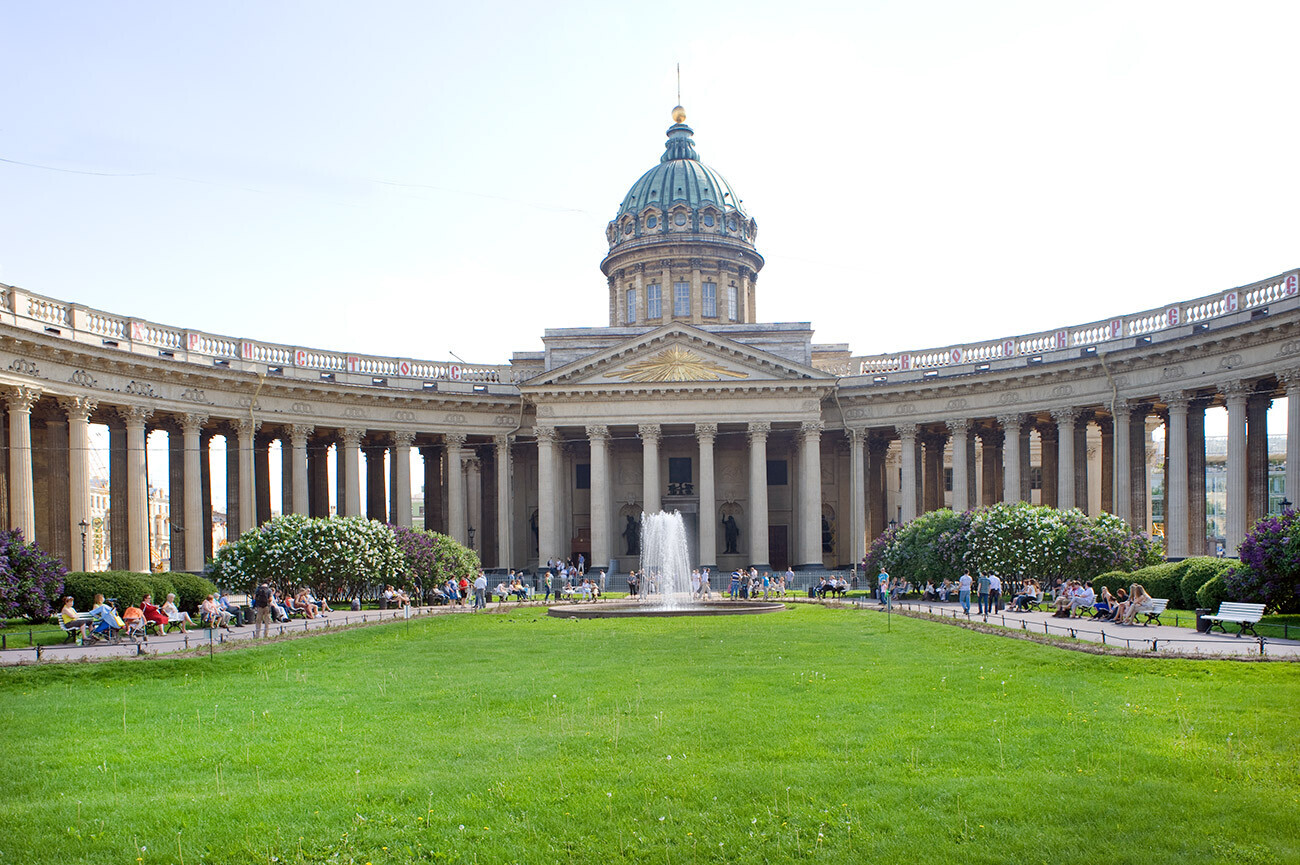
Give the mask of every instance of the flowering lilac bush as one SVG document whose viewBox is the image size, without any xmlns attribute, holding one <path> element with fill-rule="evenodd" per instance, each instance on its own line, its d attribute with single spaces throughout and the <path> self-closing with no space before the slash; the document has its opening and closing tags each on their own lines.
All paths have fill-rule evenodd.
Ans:
<svg viewBox="0 0 1300 865">
<path fill-rule="evenodd" d="M 35 622 L 46 620 L 53 614 L 61 596 L 66 571 L 61 562 L 44 552 L 36 542 L 26 543 L 20 530 L 14 529 L 9 531 L 0 531 L 0 619 L 23 617 Z"/>
<path fill-rule="evenodd" d="M 1227 597 L 1233 600 L 1265 604 L 1269 612 L 1291 613 L 1300 612 L 1300 518 L 1295 510 L 1289 510 L 1278 516 L 1272 516 L 1261 519 L 1249 531 L 1239 547 L 1240 566 L 1224 578 Z"/>
<path fill-rule="evenodd" d="M 449 578 L 475 574 L 481 564 L 477 554 L 445 535 L 426 530 L 390 525 L 403 560 L 402 577 L 404 586 L 411 590 L 416 589 L 416 580 L 427 590 Z"/>
<path fill-rule="evenodd" d="M 866 562 L 869 569 L 883 566 L 892 574 L 918 582 L 955 577 L 968 568 L 974 573 L 996 573 L 1004 577 L 1071 578 L 1089 579 L 1105 571 L 1131 570 L 1161 561 L 1161 548 L 1150 537 L 1133 531 L 1124 521 L 1107 513 L 1091 519 L 1077 509 L 1064 511 L 1021 503 L 1003 503 L 959 514 L 947 509 L 930 512 L 901 527 L 888 531 L 874 542 Z"/>
<path fill-rule="evenodd" d="M 336 517 L 312 519 L 292 514 L 280 517 L 243 533 L 238 540 L 221 548 L 212 561 L 210 574 L 217 583 L 250 591 L 264 581 L 285 591 L 305 584 L 329 598 L 354 597 L 369 585 L 395 583 L 404 564 L 394 536 L 388 525 L 361 517 Z"/>
</svg>

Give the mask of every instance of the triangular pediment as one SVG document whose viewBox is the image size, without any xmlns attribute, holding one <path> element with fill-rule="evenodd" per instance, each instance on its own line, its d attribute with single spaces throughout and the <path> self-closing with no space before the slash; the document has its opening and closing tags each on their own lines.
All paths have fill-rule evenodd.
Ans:
<svg viewBox="0 0 1300 865">
<path fill-rule="evenodd" d="M 789 361 L 778 356 L 685 324 L 672 323 L 550 371 L 524 383 L 523 388 L 564 388 L 599 389 L 610 388 L 731 384 L 740 385 L 834 379 L 827 373 Z"/>
</svg>

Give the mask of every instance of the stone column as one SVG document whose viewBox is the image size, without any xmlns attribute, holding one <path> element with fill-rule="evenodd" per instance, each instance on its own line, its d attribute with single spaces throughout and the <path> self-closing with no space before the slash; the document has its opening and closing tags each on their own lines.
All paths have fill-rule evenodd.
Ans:
<svg viewBox="0 0 1300 865">
<path fill-rule="evenodd" d="M 659 471 L 659 451 L 660 429 L 659 424 L 640 424 L 638 429 L 643 449 L 643 510 L 647 513 L 653 514 L 661 511 L 661 489 Z"/>
<path fill-rule="evenodd" d="M 308 437 L 315 429 L 309 425 L 297 424 L 290 427 L 289 448 L 292 465 L 290 480 L 282 478 L 282 486 L 288 481 L 291 485 L 290 505 L 292 514 L 310 515 L 310 490 L 308 478 Z"/>
<path fill-rule="evenodd" d="M 855 567 L 865 555 L 866 521 L 866 462 L 864 453 L 866 437 L 866 431 L 850 428 L 845 431 L 849 441 L 850 455 L 850 522 L 849 526 L 850 540 L 848 550 L 850 561 Z"/>
<path fill-rule="evenodd" d="M 329 495 L 329 476 L 328 457 L 330 442 L 322 438 L 314 438 L 307 444 L 307 476 L 309 503 L 308 515 L 314 518 L 325 518 L 330 516 Z"/>
<path fill-rule="evenodd" d="M 464 471 L 464 449 L 466 435 L 458 433 L 449 433 L 444 436 L 447 456 L 448 515 L 449 535 L 460 544 L 468 546 L 468 531 L 467 501 Z"/>
<path fill-rule="evenodd" d="M 392 497 L 394 508 L 389 518 L 397 525 L 408 528 L 413 526 L 412 505 L 411 449 L 416 434 L 409 431 L 398 431 L 393 434 L 394 443 L 391 451 L 393 486 Z"/>
<path fill-rule="evenodd" d="M 254 458 L 255 448 L 254 437 L 256 432 L 260 427 L 260 422 L 247 419 L 237 421 L 239 481 L 239 534 L 257 525 L 256 496 Z"/>
<path fill-rule="evenodd" d="M 823 426 L 822 421 L 806 421 L 801 424 L 801 475 L 799 489 L 799 519 L 801 524 L 799 565 L 800 569 L 820 569 L 824 567 L 822 546 L 821 469 L 820 437 Z"/>
<path fill-rule="evenodd" d="M 513 514 L 512 485 L 512 446 L 514 438 L 511 434 L 494 436 L 495 456 L 496 502 L 497 524 L 496 528 L 498 567 L 507 569 L 513 566 Z M 409 468 L 407 484 L 409 488 Z M 410 519 L 408 504 L 408 520 Z"/>
<path fill-rule="evenodd" d="M 1070 407 L 1052 410 L 1052 415 L 1057 425 L 1057 460 L 1058 472 L 1056 488 L 1058 507 L 1068 510 L 1077 506 L 1076 491 L 1075 424 L 1078 413 L 1077 409 Z"/>
<path fill-rule="evenodd" d="M 1040 439 L 1040 468 L 1041 480 L 1040 503 L 1050 507 L 1059 508 L 1059 428 L 1054 422 L 1041 424 L 1037 427 Z"/>
<path fill-rule="evenodd" d="M 365 512 L 368 518 L 384 523 L 388 522 L 387 491 L 385 459 L 387 454 L 387 445 L 374 443 L 373 438 L 371 442 L 362 447 L 366 476 Z"/>
<path fill-rule="evenodd" d="M 1206 483 L 1205 399 L 1191 400 L 1188 416 L 1188 488 L 1189 556 L 1213 555 L 1215 551 L 1207 548 Z"/>
<path fill-rule="evenodd" d="M 10 522 L 13 527 L 22 530 L 24 540 L 30 543 L 35 540 L 35 514 L 31 435 L 31 409 L 42 395 L 40 390 L 25 386 L 8 387 L 5 397 L 9 413 L 9 434 Z"/>
<path fill-rule="evenodd" d="M 752 567 L 770 568 L 767 473 L 767 440 L 771 427 L 769 422 L 748 422 L 749 455 L 749 506 L 750 510 L 749 543 Z"/>
<path fill-rule="evenodd" d="M 609 462 L 609 431 L 607 425 L 593 424 L 585 427 L 589 443 L 590 460 L 591 559 L 589 563 L 590 569 L 607 568 L 612 554 L 611 539 L 611 518 L 610 514 L 611 492 Z"/>
<path fill-rule="evenodd" d="M 1131 524 L 1132 509 L 1130 492 L 1131 480 L 1131 470 L 1130 466 L 1131 450 L 1129 446 L 1130 437 L 1131 415 L 1129 404 L 1126 400 L 1118 400 L 1111 405 L 1115 444 L 1114 461 L 1114 478 L 1113 485 L 1115 500 L 1115 515 Z"/>
<path fill-rule="evenodd" d="M 982 445 L 981 456 L 981 504 L 987 506 L 997 503 L 1000 499 L 1000 492 L 997 481 L 998 475 L 999 452 L 1003 436 L 1003 431 L 994 429 L 982 429 L 977 432 Z"/>
<path fill-rule="evenodd" d="M 1021 485 L 1020 481 L 1021 469 L 1021 445 L 1020 430 L 1024 415 L 1016 414 L 998 416 L 999 421 L 1005 432 L 1003 462 L 1004 477 L 1003 496 L 1005 502 L 1016 502 L 1021 500 Z"/>
<path fill-rule="evenodd" d="M 151 571 L 149 535 L 149 507 L 147 477 L 145 421 L 154 413 L 152 408 L 132 405 L 119 409 L 126 428 L 127 451 L 128 509 L 128 570 L 145 574 Z"/>
<path fill-rule="evenodd" d="M 423 460 L 423 479 L 424 529 L 445 534 L 446 529 L 442 521 L 442 482 L 441 453 L 439 449 L 433 446 L 424 446 L 419 449 Z"/>
<path fill-rule="evenodd" d="M 183 415 L 181 423 L 184 452 L 184 500 L 183 504 L 185 567 L 192 571 L 201 570 L 205 562 L 205 553 L 203 539 L 204 516 L 203 512 L 202 479 L 202 459 L 205 454 L 201 445 L 202 428 L 209 421 L 206 414 L 191 413 Z M 177 507 L 174 497 L 170 503 L 171 508 Z"/>
<path fill-rule="evenodd" d="M 1169 416 L 1166 435 L 1168 457 L 1165 490 L 1166 556 L 1173 558 L 1186 558 L 1189 554 L 1188 494 L 1188 413 L 1189 401 L 1187 395 L 1180 391 L 1161 397 L 1168 407 Z"/>
<path fill-rule="evenodd" d="M 468 545 L 479 552 L 481 557 L 488 541 L 483 511 L 483 470 L 482 461 L 476 447 L 471 447 L 463 458 L 463 467 L 465 478 L 466 520 L 467 526 L 476 529 Z M 466 533 L 469 537 L 468 527 Z"/>
<path fill-rule="evenodd" d="M 918 517 L 916 491 L 917 474 L 916 455 L 917 427 L 916 423 L 902 423 L 895 426 L 900 439 L 901 465 L 901 488 L 900 492 L 901 522 L 905 524 Z"/>
<path fill-rule="evenodd" d="M 90 467 L 90 452 L 89 417 L 97 409 L 97 401 L 86 397 L 60 398 L 59 403 L 66 413 L 69 425 L 69 527 L 71 534 L 71 554 L 68 571 L 85 571 L 87 567 L 83 553 L 88 550 L 91 542 Z M 82 536 L 83 530 L 87 540 L 83 551 Z"/>
<path fill-rule="evenodd" d="M 200 485 L 202 532 L 203 558 L 205 562 L 212 557 L 214 536 L 213 523 L 211 460 L 211 442 L 216 432 L 209 430 L 205 430 L 200 433 L 199 442 L 200 458 Z"/>
<path fill-rule="evenodd" d="M 339 512 L 345 516 L 361 516 L 363 512 L 360 491 L 360 442 L 365 433 L 365 429 L 353 428 L 342 429 L 342 445 L 338 451 L 338 471 L 342 479 L 343 496 L 339 504 Z"/>
<path fill-rule="evenodd" d="M 698 565 L 716 570 L 717 552 L 717 530 L 720 520 L 716 500 L 715 467 L 715 445 L 717 425 L 712 423 L 696 423 L 695 428 L 699 449 L 699 518 Z"/>
<path fill-rule="evenodd" d="M 1095 421 L 1100 431 L 1101 454 L 1100 461 L 1100 503 L 1101 511 L 1107 513 L 1114 513 L 1114 471 L 1113 467 L 1114 457 L 1114 446 L 1113 419 L 1109 417 L 1103 417 L 1097 416 Z"/>
<path fill-rule="evenodd" d="M 544 426 L 535 426 L 538 450 L 538 516 L 539 566 L 557 555 L 556 536 L 556 527 L 558 520 L 556 504 L 556 450 L 557 432 L 554 427 Z"/>
<path fill-rule="evenodd" d="M 1149 532 L 1151 527 L 1148 518 L 1149 494 L 1147 468 L 1147 446 L 1149 438 L 1146 428 L 1146 419 L 1151 407 L 1148 403 L 1129 404 L 1131 409 L 1129 428 L 1129 487 L 1127 493 L 1130 498 L 1130 525 L 1138 531 Z"/>
<path fill-rule="evenodd" d="M 869 537 L 867 543 L 884 533 L 889 522 L 885 467 L 889 444 L 888 440 L 879 436 L 865 434 L 867 438 L 867 505 Z"/>
<path fill-rule="evenodd" d="M 270 520 L 271 512 L 269 473 L 269 453 L 272 437 L 261 435 L 254 438 L 255 505 L 256 515 L 256 524 L 260 525 Z"/>
<path fill-rule="evenodd" d="M 1300 367 L 1280 371 L 1278 380 L 1285 388 L 1287 404 L 1288 431 L 1287 435 L 1284 497 L 1293 502 L 1293 508 L 1300 508 Z"/>
<path fill-rule="evenodd" d="M 968 446 L 970 423 L 968 419 L 947 420 L 947 426 L 952 437 L 953 491 L 952 509 L 959 513 L 970 509 L 969 465 L 968 460 L 969 455 Z"/>
<path fill-rule="evenodd" d="M 1247 465 L 1248 461 L 1247 440 L 1247 400 L 1249 389 L 1244 382 L 1232 381 L 1220 385 L 1219 390 L 1225 395 L 1228 413 L 1227 506 L 1225 555 L 1235 558 L 1248 527 L 1247 518 Z"/>
<path fill-rule="evenodd" d="M 1269 456 L 1267 436 L 1267 411 L 1272 402 L 1270 394 L 1255 392 L 1249 395 L 1247 401 L 1247 470 L 1248 474 L 1247 491 L 1247 527 L 1253 526 L 1255 522 L 1268 514 L 1268 490 Z"/>
</svg>

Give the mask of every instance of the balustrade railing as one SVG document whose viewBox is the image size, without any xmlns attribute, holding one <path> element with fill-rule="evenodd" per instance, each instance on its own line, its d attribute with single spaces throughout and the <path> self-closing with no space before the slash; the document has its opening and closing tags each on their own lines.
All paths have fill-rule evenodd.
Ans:
<svg viewBox="0 0 1300 865">
<path fill-rule="evenodd" d="M 1123 339 L 1146 336 L 1189 325 L 1196 325 L 1246 310 L 1254 310 L 1273 302 L 1296 299 L 1300 294 L 1300 270 L 1295 270 L 1246 286 L 1172 305 L 1070 327 L 969 345 L 957 345 L 878 355 L 852 357 L 847 362 L 840 358 L 832 358 L 814 363 L 818 368 L 839 376 L 881 376 L 895 372 L 926 371 L 947 368 L 960 373 L 976 372 L 979 364 L 1019 357 L 1032 357 L 1072 348 L 1104 347 Z"/>
</svg>

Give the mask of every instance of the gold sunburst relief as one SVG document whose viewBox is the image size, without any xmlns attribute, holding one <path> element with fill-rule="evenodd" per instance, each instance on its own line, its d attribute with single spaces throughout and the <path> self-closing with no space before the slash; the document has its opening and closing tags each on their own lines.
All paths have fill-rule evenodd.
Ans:
<svg viewBox="0 0 1300 865">
<path fill-rule="evenodd" d="M 666 349 L 645 360 L 631 364 L 624 370 L 614 373 L 613 376 L 625 381 L 642 382 L 704 381 L 716 381 L 724 377 L 745 378 L 750 374 L 731 370 L 717 363 L 704 358 L 689 349 L 675 346 Z"/>
</svg>

